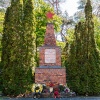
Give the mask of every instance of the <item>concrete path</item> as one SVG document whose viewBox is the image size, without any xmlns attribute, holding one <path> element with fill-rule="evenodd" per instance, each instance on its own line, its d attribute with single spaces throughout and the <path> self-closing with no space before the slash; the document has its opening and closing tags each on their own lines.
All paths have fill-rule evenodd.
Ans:
<svg viewBox="0 0 100 100">
<path fill-rule="evenodd" d="M 100 97 L 75 97 L 71 98 L 73 97 L 65 98 L 38 98 L 40 99 L 36 98 L 37 99 L 31 98 L 5 98 L 7 97 L 4 98 L 0 97 L 0 100 L 100 100 Z"/>
</svg>

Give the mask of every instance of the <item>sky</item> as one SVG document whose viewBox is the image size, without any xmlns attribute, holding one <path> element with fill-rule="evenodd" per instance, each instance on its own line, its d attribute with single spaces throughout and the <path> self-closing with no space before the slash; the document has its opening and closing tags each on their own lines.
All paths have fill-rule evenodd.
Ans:
<svg viewBox="0 0 100 100">
<path fill-rule="evenodd" d="M 67 10 L 69 16 L 71 16 L 77 11 L 78 3 L 76 3 L 80 0 L 66 0 L 64 4 L 63 2 L 60 6 L 63 12 L 66 10 Z"/>
</svg>

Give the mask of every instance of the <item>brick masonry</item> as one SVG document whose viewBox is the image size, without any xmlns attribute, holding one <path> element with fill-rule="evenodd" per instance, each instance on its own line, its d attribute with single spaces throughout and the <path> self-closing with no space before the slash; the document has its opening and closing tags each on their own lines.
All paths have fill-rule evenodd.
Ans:
<svg viewBox="0 0 100 100">
<path fill-rule="evenodd" d="M 61 48 L 57 46 L 56 45 L 56 41 L 54 33 L 54 27 L 52 23 L 48 23 L 46 29 L 45 37 L 44 41 L 44 45 L 39 48 L 39 67 L 35 69 L 35 83 L 46 84 L 46 82 L 50 81 L 55 83 L 60 84 L 66 85 L 66 70 L 65 68 L 61 68 Z"/>
<path fill-rule="evenodd" d="M 42 66 L 58 66 L 59 67 L 60 66 L 61 68 L 61 51 L 60 47 L 56 46 L 42 46 L 41 48 L 40 46 L 39 53 L 39 64 L 40 68 Z M 54 63 L 45 63 L 45 50 L 48 49 L 54 49 L 56 52 L 56 60 L 55 58 L 56 62 Z"/>
<path fill-rule="evenodd" d="M 48 23 L 46 29 L 45 37 L 44 41 L 44 45 L 47 46 L 56 46 L 56 41 L 54 33 L 54 27 L 52 23 Z"/>
<path fill-rule="evenodd" d="M 35 80 L 35 84 L 36 83 L 46 84 L 46 82 L 53 82 L 54 83 L 66 85 L 66 72 L 65 68 L 56 68 L 58 69 L 50 68 L 45 69 L 47 68 L 43 69 L 45 68 L 36 68 Z"/>
</svg>

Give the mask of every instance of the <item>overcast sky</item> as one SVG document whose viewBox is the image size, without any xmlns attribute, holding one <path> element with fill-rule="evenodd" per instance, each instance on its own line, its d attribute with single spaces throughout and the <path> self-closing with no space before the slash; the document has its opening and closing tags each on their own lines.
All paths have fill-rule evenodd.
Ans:
<svg viewBox="0 0 100 100">
<path fill-rule="evenodd" d="M 67 11 L 70 17 L 71 16 L 77 11 L 77 9 L 78 3 L 76 3 L 80 0 L 66 0 L 66 2 L 61 4 L 60 6 L 62 10 L 63 11 L 67 10 Z"/>
</svg>

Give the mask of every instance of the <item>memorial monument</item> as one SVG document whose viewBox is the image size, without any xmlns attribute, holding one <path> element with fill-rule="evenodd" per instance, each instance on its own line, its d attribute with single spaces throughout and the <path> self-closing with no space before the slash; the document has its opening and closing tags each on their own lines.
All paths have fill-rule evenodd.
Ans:
<svg viewBox="0 0 100 100">
<path fill-rule="evenodd" d="M 60 84 L 66 85 L 66 69 L 61 67 L 61 48 L 58 46 L 56 46 L 56 41 L 54 33 L 54 27 L 53 23 L 47 23 L 45 37 L 44 41 L 44 45 L 40 47 L 39 48 L 39 67 L 35 69 L 35 83 L 44 84 L 46 84 L 46 82 L 50 82 Z M 47 17 L 51 17 L 50 18 L 54 15 L 51 13 L 49 11 Z"/>
</svg>

